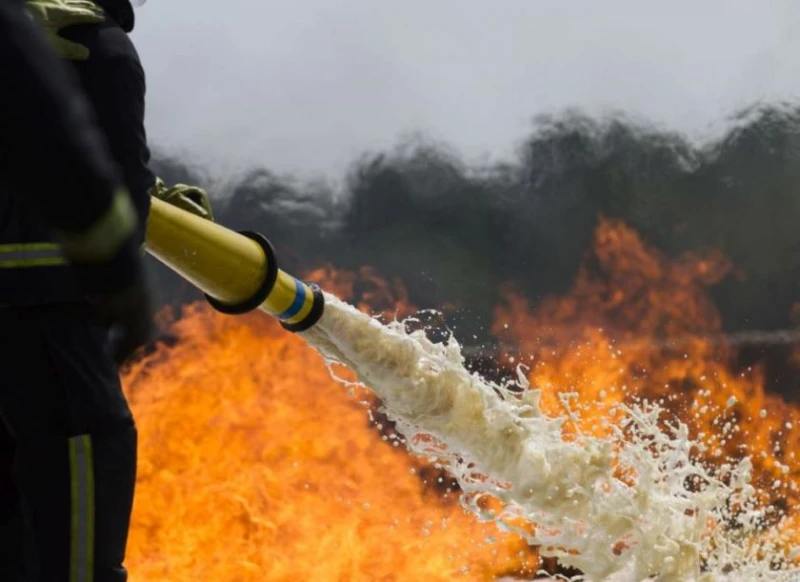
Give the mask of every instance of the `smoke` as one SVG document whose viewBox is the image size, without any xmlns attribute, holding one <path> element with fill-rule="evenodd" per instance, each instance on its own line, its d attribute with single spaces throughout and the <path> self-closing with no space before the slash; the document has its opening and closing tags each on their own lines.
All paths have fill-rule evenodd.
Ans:
<svg viewBox="0 0 800 582">
<path fill-rule="evenodd" d="M 588 247 L 599 215 L 622 219 L 670 257 L 687 250 L 719 249 L 732 260 L 736 272 L 711 289 L 727 333 L 792 329 L 791 308 L 800 298 L 800 106 L 780 104 L 750 108 L 734 118 L 727 133 L 712 143 L 694 144 L 681 135 L 621 116 L 595 119 L 574 111 L 537 119 L 530 136 L 519 145 L 515 158 L 505 163 L 482 166 L 468 165 L 443 145 L 417 138 L 399 144 L 393 151 L 368 153 L 354 162 L 342 186 L 278 176 L 263 168 L 255 168 L 232 183 L 214 184 L 213 179 L 194 170 L 189 162 L 157 155 L 154 168 L 167 181 L 212 185 L 219 222 L 233 228 L 257 230 L 267 235 L 278 248 L 281 266 L 298 274 L 325 263 L 352 270 L 370 264 L 386 277 L 399 277 L 407 287 L 413 304 L 425 307 L 453 306 L 448 322 L 464 341 L 475 336 L 477 345 L 490 341 L 487 332 L 493 307 L 499 303 L 501 285 L 512 280 L 532 301 L 567 290 Z M 796 371 L 786 367 L 791 343 L 746 346 L 741 353 L 742 365 L 766 360 L 771 387 L 787 394 L 800 392 Z M 175 302 L 198 298 L 198 294 L 161 268 L 156 268 L 163 301 Z"/>
</svg>

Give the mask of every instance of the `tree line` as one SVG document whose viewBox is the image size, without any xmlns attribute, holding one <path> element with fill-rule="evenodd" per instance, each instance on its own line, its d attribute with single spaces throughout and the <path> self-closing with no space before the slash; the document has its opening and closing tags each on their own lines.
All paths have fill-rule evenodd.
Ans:
<svg viewBox="0 0 800 582">
<path fill-rule="evenodd" d="M 345 270 L 371 264 L 384 276 L 401 278 L 413 303 L 422 308 L 456 305 L 449 318 L 458 325 L 460 339 L 490 342 L 488 327 L 503 284 L 510 281 L 535 304 L 544 296 L 566 293 L 591 242 L 599 215 L 622 220 L 669 257 L 688 250 L 719 249 L 733 262 L 735 272 L 710 289 L 727 332 L 793 328 L 792 309 L 800 297 L 800 105 L 775 104 L 748 108 L 732 119 L 728 131 L 715 141 L 697 145 L 681 134 L 621 116 L 595 119 L 574 111 L 537 118 L 529 136 L 520 143 L 513 160 L 477 167 L 468 165 L 446 146 L 419 139 L 400 144 L 392 151 L 366 153 L 352 164 L 342 186 L 279 176 L 266 168 L 254 168 L 232 181 L 212 186 L 218 221 L 236 230 L 256 230 L 267 235 L 278 249 L 282 267 L 298 275 L 327 262 Z M 742 351 L 742 362 L 767 361 L 770 382 L 784 393 L 797 392 L 796 370 L 787 365 L 790 346 L 756 346 Z M 156 155 L 155 169 L 168 182 L 211 184 L 211 178 L 194 169 L 190 161 Z M 164 303 L 194 300 L 200 296 L 162 268 L 153 267 Z"/>
</svg>

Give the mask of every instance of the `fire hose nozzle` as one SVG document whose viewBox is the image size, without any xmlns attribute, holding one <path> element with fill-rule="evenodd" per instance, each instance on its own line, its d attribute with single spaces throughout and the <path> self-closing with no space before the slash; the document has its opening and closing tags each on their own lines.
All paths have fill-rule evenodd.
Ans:
<svg viewBox="0 0 800 582">
<path fill-rule="evenodd" d="M 201 290 L 210 304 L 221 313 L 241 315 L 258 308 L 277 318 L 285 329 L 294 332 L 307 330 L 318 322 L 324 310 L 324 295 L 318 286 L 302 282 L 278 268 L 275 252 L 269 240 L 261 234 L 247 231 L 239 233 L 178 208 L 153 197 L 147 225 L 146 248 L 151 255 Z"/>
</svg>

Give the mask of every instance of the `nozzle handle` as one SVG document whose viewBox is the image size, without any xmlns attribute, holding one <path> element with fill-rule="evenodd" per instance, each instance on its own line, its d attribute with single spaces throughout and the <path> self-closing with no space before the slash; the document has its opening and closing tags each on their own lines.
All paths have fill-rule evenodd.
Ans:
<svg viewBox="0 0 800 582">
<path fill-rule="evenodd" d="M 256 242 L 264 251 L 266 259 L 266 272 L 263 282 L 253 295 L 246 300 L 235 304 L 224 303 L 208 294 L 204 294 L 207 301 L 213 308 L 222 313 L 230 315 L 241 315 L 257 309 L 267 298 L 272 291 L 277 280 L 279 271 L 274 248 L 269 240 L 262 234 L 250 231 L 241 231 L 240 234 Z"/>
</svg>

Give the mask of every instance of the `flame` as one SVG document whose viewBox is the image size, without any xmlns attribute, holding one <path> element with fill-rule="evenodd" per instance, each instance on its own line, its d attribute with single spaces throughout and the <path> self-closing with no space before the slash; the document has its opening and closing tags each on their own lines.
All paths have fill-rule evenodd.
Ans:
<svg viewBox="0 0 800 582">
<path fill-rule="evenodd" d="M 556 566 L 543 560 L 519 536 L 499 532 L 496 525 L 480 523 L 458 505 L 458 492 L 442 470 L 406 453 L 400 436 L 373 414 L 377 403 L 369 392 L 336 383 L 317 354 L 262 313 L 235 318 L 219 315 L 202 305 L 192 305 L 177 320 L 164 316 L 161 324 L 173 336 L 128 369 L 122 379 L 140 430 L 139 473 L 128 560 L 133 580 L 298 581 L 495 580 L 504 575 L 532 578 L 539 565 Z M 763 502 L 774 509 L 768 524 L 800 540 L 797 511 L 800 465 L 795 455 L 800 439 L 800 409 L 766 392 L 762 369 L 737 370 L 735 350 L 725 342 L 719 315 L 706 291 L 733 268 L 719 252 L 688 253 L 673 261 L 645 245 L 635 232 L 613 219 L 600 221 L 594 243 L 568 296 L 547 299 L 535 309 L 510 287 L 496 312 L 493 332 L 521 353 L 532 386 L 541 390 L 541 407 L 552 416 L 578 409 L 571 431 L 603 434 L 614 420 L 613 405 L 641 398 L 659 401 L 690 426 L 694 437 L 707 444 L 706 461 L 751 454 Z M 400 281 L 383 279 L 369 266 L 353 274 L 326 267 L 304 277 L 343 299 L 359 297 L 358 308 L 392 318 L 409 316 L 416 311 Z M 516 523 L 522 531 L 535 525 Z"/>
<path fill-rule="evenodd" d="M 658 401 L 690 427 L 692 437 L 708 446 L 703 458 L 710 463 L 724 457 L 739 459 L 745 454 L 753 457 L 755 486 L 759 489 L 762 502 L 771 507 L 768 522 L 800 540 L 800 526 L 795 508 L 800 500 L 800 462 L 796 455 L 800 441 L 800 408 L 766 392 L 762 369 L 735 370 L 735 351 L 723 339 L 719 314 L 705 290 L 731 270 L 731 265 L 719 252 L 688 253 L 672 261 L 642 242 L 636 233 L 618 221 L 604 219 L 599 222 L 592 251 L 588 255 L 568 296 L 545 300 L 533 311 L 523 297 L 509 289 L 505 303 L 496 309 L 494 331 L 525 353 L 531 387 L 541 389 L 543 410 L 552 415 L 578 411 L 572 430 L 597 435 L 606 432 L 613 419 L 613 405 L 638 399 Z"/>
<path fill-rule="evenodd" d="M 356 272 L 338 270 L 329 265 L 308 273 L 304 278 L 307 282 L 320 284 L 330 293 L 344 300 L 350 300 L 354 297 L 359 297 L 354 306 L 364 312 L 382 315 L 389 318 L 403 319 L 413 314 L 417 310 L 410 302 L 408 293 L 405 287 L 398 278 L 393 278 L 389 281 L 380 276 L 375 268 L 370 266 L 363 266 Z"/>
<path fill-rule="evenodd" d="M 794 323 L 800 327 L 800 303 L 795 303 L 792 308 L 791 316 Z M 795 347 L 792 353 L 791 360 L 794 367 L 800 369 L 800 345 Z"/>
<path fill-rule="evenodd" d="M 128 370 L 124 377 L 125 390 L 136 417 L 140 434 L 139 471 L 127 562 L 134 580 L 171 581 L 308 581 L 493 580 L 504 574 L 524 575 L 538 568 L 538 558 L 518 536 L 499 532 L 495 525 L 479 523 L 459 505 L 457 494 L 447 492 L 448 483 L 428 464 L 410 457 L 394 438 L 382 435 L 367 420 L 371 401 L 366 393 L 347 389 L 333 380 L 321 358 L 300 339 L 286 332 L 263 313 L 232 319 L 198 305 L 187 308 L 178 321 L 164 321 L 177 341 L 163 344 Z"/>
</svg>

